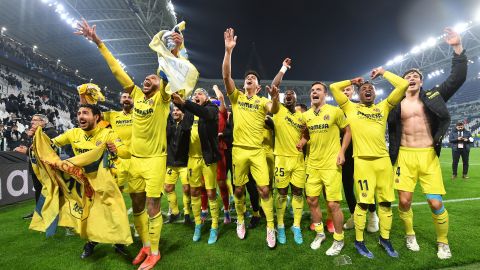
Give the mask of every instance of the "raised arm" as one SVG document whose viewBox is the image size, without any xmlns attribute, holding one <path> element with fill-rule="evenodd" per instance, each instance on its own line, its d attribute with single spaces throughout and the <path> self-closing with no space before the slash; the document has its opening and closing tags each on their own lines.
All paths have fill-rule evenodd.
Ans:
<svg viewBox="0 0 480 270">
<path fill-rule="evenodd" d="M 290 58 L 286 58 L 283 62 L 281 68 L 273 80 L 271 84 L 273 86 L 279 87 L 280 84 L 286 71 L 290 69 L 291 67 L 291 62 L 292 62 Z"/>
<path fill-rule="evenodd" d="M 349 100 L 347 96 L 343 93 L 343 89 L 346 87 L 358 82 L 363 82 L 363 78 L 354 78 L 356 79 L 342 81 L 334 83 L 330 85 L 330 90 L 332 94 L 333 97 L 339 106 L 341 107 L 346 104 Z"/>
<path fill-rule="evenodd" d="M 445 102 L 448 101 L 463 84 L 465 82 L 467 74 L 467 58 L 464 51 L 461 41 L 460 35 L 450 28 L 446 28 L 445 31 L 446 35 L 445 39 L 446 43 L 450 45 L 454 49 L 454 54 L 452 60 L 452 64 L 451 71 L 449 76 L 438 88 L 438 90 Z"/>
<path fill-rule="evenodd" d="M 237 36 L 234 35 L 234 31 L 232 28 L 228 28 L 224 33 L 225 47 L 225 53 L 222 68 L 222 74 L 224 82 L 227 92 L 228 95 L 230 95 L 234 92 L 235 88 L 235 85 L 233 80 L 231 76 L 231 58 L 233 50 L 236 44 Z"/>
<path fill-rule="evenodd" d="M 217 85 L 213 85 L 213 89 L 216 95 L 216 97 L 220 102 L 219 111 L 221 112 L 225 112 L 226 110 L 225 100 L 224 96 L 222 92 Z"/>
<path fill-rule="evenodd" d="M 172 96 L 173 101 L 175 105 L 179 106 L 193 114 L 201 118 L 203 118 L 207 120 L 213 120 L 218 118 L 218 108 L 215 106 L 205 106 L 199 105 L 189 100 L 184 100 L 181 96 L 176 93 L 173 93 Z"/>
<path fill-rule="evenodd" d="M 279 90 L 276 85 L 272 85 L 272 87 L 266 86 L 266 88 L 272 99 L 272 102 L 267 103 L 267 110 L 273 114 L 276 114 L 279 110 L 280 106 L 279 95 Z"/>
<path fill-rule="evenodd" d="M 387 98 L 387 102 L 393 107 L 395 106 L 402 100 L 409 85 L 408 81 L 388 71 L 385 71 L 382 67 L 378 67 L 378 68 L 373 69 L 371 73 L 371 78 L 374 79 L 379 76 L 382 76 L 394 86 L 394 90 L 391 92 Z"/>
<path fill-rule="evenodd" d="M 88 39 L 94 42 L 98 47 L 100 52 L 106 61 L 116 79 L 122 86 L 125 92 L 129 93 L 133 90 L 134 86 L 134 82 L 129 76 L 123 69 L 119 63 L 114 57 L 96 33 L 96 24 L 90 27 L 85 19 L 81 20 L 83 21 L 77 24 L 76 32 L 73 33 L 77 35 L 82 35 Z"/>
</svg>

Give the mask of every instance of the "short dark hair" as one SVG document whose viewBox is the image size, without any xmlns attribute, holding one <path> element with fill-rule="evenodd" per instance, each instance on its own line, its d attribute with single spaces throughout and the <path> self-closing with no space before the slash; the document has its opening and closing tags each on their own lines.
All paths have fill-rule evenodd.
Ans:
<svg viewBox="0 0 480 270">
<path fill-rule="evenodd" d="M 312 83 L 311 86 L 312 87 L 315 85 L 319 84 L 323 86 L 324 88 L 325 93 L 327 93 L 328 89 L 327 83 L 326 85 L 324 82 L 318 81 L 316 81 Z"/>
<path fill-rule="evenodd" d="M 260 85 L 260 81 L 261 79 L 257 71 L 253 70 L 247 70 L 244 75 L 244 79 L 245 78 L 249 75 L 252 75 L 256 76 L 258 82 Z"/>
<path fill-rule="evenodd" d="M 464 122 L 460 121 L 456 123 L 456 126 L 464 126 Z"/>
<path fill-rule="evenodd" d="M 101 111 L 99 107 L 97 105 L 93 104 L 80 104 L 78 108 L 78 109 L 83 108 L 89 108 L 92 112 L 93 115 L 98 115 L 99 117 L 99 121 L 101 117 Z"/>
<path fill-rule="evenodd" d="M 417 73 L 420 77 L 421 80 L 423 80 L 423 75 L 419 69 L 415 68 L 412 68 L 408 70 L 403 73 L 402 78 L 404 78 L 407 74 L 412 73 Z"/>
</svg>

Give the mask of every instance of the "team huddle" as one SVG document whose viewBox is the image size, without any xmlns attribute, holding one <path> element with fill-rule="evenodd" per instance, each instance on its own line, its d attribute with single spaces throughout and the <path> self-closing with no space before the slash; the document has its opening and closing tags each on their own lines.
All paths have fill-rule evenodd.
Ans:
<svg viewBox="0 0 480 270">
<path fill-rule="evenodd" d="M 285 215 L 290 187 L 293 218 L 291 230 L 296 244 L 303 244 L 301 224 L 305 198 L 310 209 L 312 229 L 316 235 L 310 247 L 316 251 L 326 239 L 319 201 L 320 195 L 325 198 L 327 210 L 333 222 L 333 244 L 325 251 L 328 256 L 339 255 L 347 241 L 344 237 L 344 229 L 355 229 L 354 246 L 360 255 L 370 258 L 375 257 L 364 241 L 368 210 L 376 205 L 379 222 L 379 243 L 392 258 L 400 256 L 389 241 L 393 218 L 392 205 L 397 190 L 399 201 L 399 216 L 405 228 L 405 242 L 408 249 L 415 252 L 420 250 L 413 228 L 412 196 L 418 180 L 431 209 L 437 240 L 439 260 L 451 258 L 448 240 L 449 216 L 441 200 L 445 192 L 438 156 L 442 139 L 451 120 L 445 103 L 466 80 L 467 59 L 458 34 L 447 27 L 445 40 L 453 49 L 452 69 L 447 81 L 432 89 L 424 91 L 422 73 L 416 69 L 407 70 L 401 77 L 380 67 L 371 70 L 371 81 L 381 76 L 393 86 L 393 91 L 381 102 L 375 104 L 375 86 L 360 77 L 327 85 L 322 82 L 313 82 L 310 91 L 311 106 L 307 111 L 297 106 L 295 90 L 287 89 L 281 102 L 279 90 L 283 78 L 293 64 L 287 57 L 270 85 L 265 87 L 271 99 L 257 95 L 261 89 L 259 74 L 247 70 L 242 88 L 235 86 L 231 73 L 231 59 L 237 38 L 231 27 L 224 32 L 225 50 L 222 71 L 226 94 L 231 104 L 231 113 L 227 108 L 222 91 L 214 86 L 215 98 L 211 98 L 205 89 L 197 88 L 190 98 L 167 91 L 168 79 L 161 73 L 147 76 L 143 82 L 143 88 L 137 87 L 97 35 L 94 28 L 84 21 L 78 25 L 76 34 L 84 36 L 94 42 L 124 91 L 121 97 L 122 111 L 101 112 L 96 105 L 88 104 L 83 96 L 77 115 L 79 126 L 51 140 L 57 146 L 71 144 L 75 155 L 96 148 L 98 141 L 107 142 L 108 152 L 117 159 L 116 177 L 119 187 L 129 194 L 132 201 L 134 225 L 143 245 L 132 263 L 142 269 L 152 269 L 160 259 L 159 244 L 163 221 L 160 203 L 162 194 L 166 195 L 171 213 L 168 221 L 173 222 L 180 214 L 174 185 L 181 179 L 185 220 L 195 222 L 192 241 L 200 241 L 207 205 L 212 219 L 208 244 L 218 242 L 221 207 L 217 201 L 217 185 L 220 190 L 224 212 L 224 223 L 230 222 L 227 174 L 229 159 L 224 134 L 227 123 L 233 128 L 233 146 L 231 150 L 231 162 L 233 195 L 237 219 L 236 232 L 239 239 L 245 239 L 247 231 L 246 218 L 246 186 L 253 181 L 258 191 L 260 205 L 266 220 L 266 241 L 269 248 L 286 243 Z M 175 44 L 172 54 L 177 55 L 183 40 L 182 34 L 173 32 L 169 40 Z M 345 221 L 340 205 L 344 190 L 351 216 Z M 82 257 L 90 256 L 97 242 L 85 243 Z M 339 107 L 326 104 L 328 94 L 332 96 Z M 355 88 L 359 98 L 358 102 L 351 100 Z M 386 142 L 387 125 L 389 134 L 389 148 Z"/>
</svg>

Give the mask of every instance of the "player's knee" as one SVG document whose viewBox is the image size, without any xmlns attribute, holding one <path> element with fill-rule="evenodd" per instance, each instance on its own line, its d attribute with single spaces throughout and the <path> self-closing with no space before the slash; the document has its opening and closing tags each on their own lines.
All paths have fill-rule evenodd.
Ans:
<svg viewBox="0 0 480 270">
<path fill-rule="evenodd" d="M 258 190 L 260 194 L 260 196 L 264 199 L 268 199 L 270 195 L 270 191 L 269 186 L 258 186 Z"/>
<path fill-rule="evenodd" d="M 410 198 L 399 197 L 399 207 L 404 210 L 406 210 L 410 209 L 411 205 L 412 202 Z"/>
<path fill-rule="evenodd" d="M 240 198 L 242 198 L 244 195 L 244 191 L 243 186 L 239 186 L 235 187 L 235 192 L 234 190 L 235 197 Z"/>
<path fill-rule="evenodd" d="M 314 207 L 318 206 L 318 197 L 311 197 L 307 196 L 307 204 L 308 202 L 309 206 Z"/>
<path fill-rule="evenodd" d="M 191 187 L 190 190 L 190 195 L 193 197 L 199 197 L 201 194 L 201 189 L 196 187 Z"/>
<path fill-rule="evenodd" d="M 327 207 L 333 212 L 335 212 L 339 210 L 340 209 L 340 205 L 339 202 L 333 201 L 328 201 L 327 203 Z"/>
<path fill-rule="evenodd" d="M 295 186 L 296 185 L 291 185 L 292 190 L 292 194 L 295 196 L 303 196 L 303 189 Z"/>
<path fill-rule="evenodd" d="M 366 211 L 368 208 L 368 204 L 362 203 L 357 203 L 357 204 L 362 210 Z"/>
<path fill-rule="evenodd" d="M 182 186 L 183 190 L 183 193 L 187 195 L 190 195 L 190 186 L 188 185 L 184 185 Z"/>
<path fill-rule="evenodd" d="M 287 196 L 288 192 L 288 189 L 286 188 L 279 188 L 277 189 L 279 194 L 279 195 L 286 196 Z"/>
<path fill-rule="evenodd" d="M 170 184 L 166 184 L 165 187 L 165 192 L 168 193 L 172 192 L 173 191 L 175 186 Z"/>
<path fill-rule="evenodd" d="M 379 205 L 383 207 L 390 208 L 391 206 L 391 202 L 379 202 Z"/>
<path fill-rule="evenodd" d="M 207 195 L 209 200 L 214 200 L 216 197 L 216 189 L 208 189 L 207 191 Z"/>
<path fill-rule="evenodd" d="M 427 194 L 426 197 L 432 212 L 437 215 L 443 213 L 445 210 L 443 202 L 442 196 L 438 194 Z"/>
</svg>

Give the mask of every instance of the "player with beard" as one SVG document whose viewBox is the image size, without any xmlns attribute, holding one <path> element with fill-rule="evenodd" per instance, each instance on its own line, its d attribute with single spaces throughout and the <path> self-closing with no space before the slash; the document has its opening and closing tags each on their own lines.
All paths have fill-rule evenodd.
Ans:
<svg viewBox="0 0 480 270">
<path fill-rule="evenodd" d="M 388 120 L 391 160 L 394 165 L 395 181 L 395 188 L 398 192 L 399 198 L 399 215 L 405 226 L 407 249 L 414 251 L 419 251 L 419 246 L 417 242 L 413 228 L 413 213 L 411 207 L 413 194 L 418 180 L 421 186 L 430 207 L 437 237 L 437 258 L 442 259 L 447 259 L 451 257 L 451 253 L 448 242 L 449 217 L 441 198 L 446 192 L 444 187 L 439 157 L 443 137 L 450 124 L 450 117 L 446 104 L 466 80 L 467 70 L 467 58 L 461 42 L 461 36 L 450 28 L 445 28 L 445 42 L 453 48 L 452 66 L 450 75 L 443 83 L 427 91 L 422 89 L 423 81 L 423 76 L 418 69 L 411 69 L 405 72 L 403 76 L 409 83 L 405 98 L 393 110 Z"/>
<path fill-rule="evenodd" d="M 193 101 L 185 100 L 175 93 L 172 95 L 174 104 L 181 107 L 193 117 L 193 123 L 190 136 L 188 158 L 188 179 L 191 191 L 192 212 L 194 216 L 195 224 L 193 239 L 194 242 L 200 241 L 202 224 L 201 217 L 201 200 L 200 196 L 203 178 L 209 202 L 212 222 L 208 244 L 214 244 L 218 238 L 218 229 L 219 209 L 217 201 L 216 189 L 217 183 L 217 163 L 220 158 L 220 154 L 218 150 L 218 107 L 209 100 L 207 91 L 202 88 L 194 90 Z"/>
<path fill-rule="evenodd" d="M 103 112 L 102 116 L 105 121 L 109 122 L 112 129 L 116 132 L 128 149 L 130 149 L 130 145 L 132 132 L 132 115 L 133 103 L 132 99 L 128 93 L 122 93 L 120 99 L 120 103 L 122 106 L 122 111 L 111 111 Z M 130 166 L 130 159 L 122 159 L 120 158 L 116 164 L 117 166 L 117 182 L 118 186 L 122 188 L 124 184 L 128 183 L 128 182 L 131 177 L 129 170 Z M 134 200 L 132 197 L 132 201 Z"/>
<path fill-rule="evenodd" d="M 164 180 L 166 173 L 167 144 L 166 139 L 166 125 L 169 112 L 170 96 L 165 90 L 168 82 L 164 79 L 154 74 L 148 75 L 144 80 L 142 89 L 135 85 L 133 81 L 121 66 L 95 32 L 96 26 L 90 27 L 84 19 L 78 26 L 75 34 L 82 35 L 96 44 L 100 52 L 109 66 L 114 76 L 124 89 L 132 97 L 134 105 L 132 120 L 131 157 L 130 172 L 133 176 L 129 182 L 129 191 L 134 194 L 132 204 L 134 215 L 134 223 L 142 241 L 143 246 L 132 263 L 136 265 L 141 263 L 139 269 L 152 269 L 161 258 L 159 244 L 163 219 L 161 213 L 161 202 L 160 198 L 164 187 Z M 176 56 L 184 38 L 179 33 L 172 33 L 172 40 L 177 46 L 171 51 Z"/>
<path fill-rule="evenodd" d="M 393 216 L 391 204 L 395 199 L 393 187 L 393 173 L 386 146 L 385 137 L 387 117 L 389 113 L 402 99 L 408 86 L 408 81 L 380 67 L 372 70 L 371 75 L 372 80 L 381 75 L 395 87 L 388 97 L 379 103 L 375 105 L 375 88 L 372 83 L 366 82 L 360 77 L 335 83 L 330 86 L 334 98 L 344 112 L 351 126 L 353 145 L 355 190 L 357 195 L 357 205 L 354 212 L 355 232 L 356 237 L 355 246 L 358 252 L 363 256 L 370 258 L 375 256 L 369 251 L 364 242 L 364 231 L 366 223 L 366 215 L 368 204 L 373 204 L 376 198 L 379 205 L 378 213 L 380 222 L 380 232 L 379 243 L 391 257 L 398 257 L 398 253 L 394 249 L 389 239 Z M 353 84 L 359 85 L 359 103 L 354 103 L 341 91 L 346 87 Z"/>
<path fill-rule="evenodd" d="M 67 145 L 71 145 L 75 156 L 89 151 L 95 148 L 102 143 L 106 143 L 108 151 L 110 152 L 111 157 L 116 157 L 124 159 L 129 159 L 131 155 L 128 148 L 119 137 L 114 130 L 105 128 L 98 126 L 101 117 L 101 113 L 99 109 L 96 105 L 86 104 L 80 104 L 77 114 L 77 120 L 79 124 L 79 128 L 75 128 L 68 130 L 64 133 L 52 139 L 53 144 L 59 147 Z M 94 247 L 99 243 L 90 241 L 84 245 L 81 257 L 83 259 L 93 254 Z M 116 244 L 115 249 L 124 255 L 128 255 L 123 245 Z"/>
<path fill-rule="evenodd" d="M 244 87 L 246 93 L 237 89 L 231 76 L 231 58 L 233 50 L 236 44 L 236 37 L 231 27 L 224 32 L 225 50 L 222 72 L 224 82 L 232 107 L 234 122 L 234 139 L 232 152 L 233 162 L 235 193 L 234 199 L 237 216 L 237 235 L 240 239 L 244 239 L 246 231 L 244 216 L 246 210 L 245 203 L 244 187 L 248 180 L 248 174 L 250 171 L 256 182 L 261 198 L 261 204 L 265 214 L 267 222 L 267 245 L 271 248 L 275 247 L 276 243 L 273 208 L 273 200 L 269 184 L 270 180 L 267 172 L 268 168 L 265 151 L 263 150 L 262 143 L 264 128 L 264 120 L 268 112 L 276 113 L 278 110 L 278 106 L 275 108 L 270 100 L 255 95 L 261 86 L 259 84 L 259 77 L 257 73 L 250 71 L 245 74 Z M 272 98 L 278 98 L 278 89 L 275 87 L 268 89 Z"/>
</svg>

